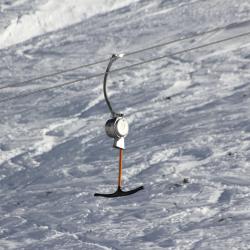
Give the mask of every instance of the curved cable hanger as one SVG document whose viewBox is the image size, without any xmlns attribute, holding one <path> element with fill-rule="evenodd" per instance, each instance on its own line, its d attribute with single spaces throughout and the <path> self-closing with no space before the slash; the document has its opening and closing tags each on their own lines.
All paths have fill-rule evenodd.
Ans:
<svg viewBox="0 0 250 250">
<path fill-rule="evenodd" d="M 114 117 L 123 116 L 122 114 L 119 114 L 114 111 L 109 100 L 107 93 L 107 81 L 108 75 L 110 71 L 110 69 L 112 65 L 118 58 L 121 58 L 125 55 L 123 54 L 118 54 L 120 55 L 114 54 L 113 54 L 110 59 L 109 63 L 105 72 L 103 84 L 103 89 L 105 100 L 109 109 L 111 113 L 111 115 L 114 119 Z"/>
</svg>

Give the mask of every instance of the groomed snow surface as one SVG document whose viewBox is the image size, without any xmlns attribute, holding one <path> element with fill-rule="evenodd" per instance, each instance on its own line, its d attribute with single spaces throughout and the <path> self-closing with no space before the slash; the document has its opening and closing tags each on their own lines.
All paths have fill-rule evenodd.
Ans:
<svg viewBox="0 0 250 250">
<path fill-rule="evenodd" d="M 1 103 L 0 116 L 0 250 L 68 250 L 72 249 L 95 250 L 162 250 L 245 250 L 250 249 L 250 53 L 250 35 L 184 54 L 167 58 L 112 74 L 108 83 L 108 91 L 115 110 L 125 113 L 130 125 L 130 131 L 126 141 L 127 148 L 124 157 L 123 183 L 125 191 L 143 184 L 146 189 L 130 196 L 114 199 L 106 199 L 93 196 L 95 192 L 115 192 L 118 170 L 118 151 L 112 148 L 113 141 L 105 135 L 104 124 L 110 116 L 103 95 L 101 77 Z M 0 89 L 0 100 L 43 88 L 104 72 L 106 63 L 35 81 L 21 83 L 28 79 L 108 58 L 113 53 L 124 53 L 218 27 L 228 26 L 222 30 L 118 60 L 113 67 L 120 67 L 250 31 L 250 4 L 248 0 L 144 0 L 132 1 L 104 0 L 100 1 L 58 0 L 0 0 L 0 87 L 19 82 L 13 87 Z"/>
</svg>

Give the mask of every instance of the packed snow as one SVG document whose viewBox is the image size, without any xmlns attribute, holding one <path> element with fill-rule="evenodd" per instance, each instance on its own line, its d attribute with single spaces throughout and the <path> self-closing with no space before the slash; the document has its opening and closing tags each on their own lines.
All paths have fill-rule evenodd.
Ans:
<svg viewBox="0 0 250 250">
<path fill-rule="evenodd" d="M 37 36 L 64 28 L 76 23 L 80 22 L 84 19 L 92 16 L 119 8 L 120 8 L 136 1 L 128 0 L 119 1 L 109 0 L 105 0 L 101 1 L 95 0 L 84 0 L 84 5 L 82 0 L 73 0 L 69 1 L 65 0 L 58 1 L 54 0 L 51 0 L 37 6 L 37 9 L 30 9 L 29 13 L 18 15 L 13 19 L 12 19 L 9 25 L 5 28 L 0 37 L 0 42 L 1 46 L 0 49 L 9 46 L 19 43 Z M 14 2 L 13 7 L 18 5 Z M 21 1 L 20 5 L 26 3 Z M 7 0 L 5 4 L 10 4 Z M 6 9 L 2 6 L 3 11 Z"/>
<path fill-rule="evenodd" d="M 149 249 L 190 250 L 250 250 L 250 42 L 250 35 L 205 48 L 113 73 L 108 80 L 108 92 L 115 110 L 124 113 L 130 125 L 124 156 L 123 186 L 125 191 L 144 184 L 145 189 L 133 195 L 114 199 L 94 197 L 95 192 L 107 193 L 116 191 L 118 168 L 118 150 L 112 148 L 113 141 L 105 135 L 104 124 L 111 117 L 102 93 L 102 76 L 55 89 L 1 103 L 0 150 L 0 250 L 53 250 L 85 249 L 90 250 L 145 250 Z M 14 96 L 100 73 L 105 71 L 107 63 L 100 64 L 47 78 L 24 83 L 25 80 L 109 58 L 113 53 L 126 53 L 157 44 L 219 27 L 225 28 L 212 33 L 119 59 L 114 65 L 114 69 L 192 47 L 248 32 L 250 27 L 250 2 L 246 0 L 137 0 L 101 0 L 68 1 L 44 0 L 0 0 L 0 88 L 9 84 L 20 83 L 0 90 L 0 101 Z"/>
</svg>

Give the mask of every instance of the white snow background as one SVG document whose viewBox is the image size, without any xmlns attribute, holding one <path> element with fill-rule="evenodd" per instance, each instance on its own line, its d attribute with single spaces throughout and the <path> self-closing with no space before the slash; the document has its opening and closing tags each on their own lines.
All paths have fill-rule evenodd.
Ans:
<svg viewBox="0 0 250 250">
<path fill-rule="evenodd" d="M 103 97 L 101 77 L 2 103 L 0 109 L 0 250 L 39 250 L 101 249 L 112 250 L 146 250 L 150 249 L 195 250 L 225 249 L 238 250 L 250 249 L 250 45 L 250 36 L 237 39 L 177 56 L 171 56 L 164 59 L 112 74 L 108 83 L 108 91 L 115 110 L 125 113 L 130 125 L 130 132 L 126 140 L 127 147 L 124 157 L 124 189 L 128 190 L 143 184 L 146 189 L 133 195 L 115 199 L 107 199 L 93 196 L 95 192 L 115 192 L 118 170 L 118 151 L 112 148 L 113 141 L 105 135 L 104 124 L 110 115 Z M 121 59 L 114 64 L 116 68 L 250 31 L 250 2 L 246 0 L 93 0 L 0 0 L 0 87 L 76 66 L 108 58 L 113 53 L 125 53 L 163 42 L 219 27 L 229 26 L 223 30 Z M 24 93 L 104 72 L 107 62 L 95 66 L 0 90 L 0 100 Z"/>
</svg>

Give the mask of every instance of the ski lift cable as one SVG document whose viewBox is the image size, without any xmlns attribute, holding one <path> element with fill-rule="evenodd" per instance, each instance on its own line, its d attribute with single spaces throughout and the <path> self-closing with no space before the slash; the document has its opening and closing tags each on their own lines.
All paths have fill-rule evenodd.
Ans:
<svg viewBox="0 0 250 250">
<path fill-rule="evenodd" d="M 205 35 L 211 33 L 217 32 L 224 29 L 228 28 L 229 25 L 222 27 L 220 27 L 206 31 L 200 33 L 196 33 L 195 35 L 188 36 L 174 40 L 166 42 L 165 42 L 148 47 L 138 50 L 133 51 L 131 52 L 125 53 L 123 57 L 132 55 L 144 52 L 150 50 L 151 50 L 165 46 L 170 45 L 175 43 L 180 42 L 191 39 L 197 37 Z"/>
<path fill-rule="evenodd" d="M 80 65 L 75 67 L 59 71 L 51 73 L 46 75 L 42 75 L 35 78 L 33 78 L 19 82 L 13 83 L 0 87 L 0 90 L 5 89 L 11 87 L 18 87 L 22 86 L 22 85 L 33 81 L 42 80 L 42 79 L 58 75 L 73 71 L 84 68 L 88 68 L 88 67 L 97 65 L 108 61 L 108 59 L 104 59 L 99 61 L 87 64 Z"/>
<path fill-rule="evenodd" d="M 110 73 L 116 72 L 128 69 L 142 65 L 156 61 L 161 60 L 165 58 L 174 56 L 178 55 L 197 50 L 203 48 L 222 43 L 239 38 L 249 36 L 250 32 L 247 32 L 226 38 L 197 46 L 196 46 L 182 50 L 172 53 L 167 54 L 162 56 L 153 58 L 148 60 L 142 61 L 138 63 L 132 64 L 126 66 L 111 70 Z M 25 93 L 23 93 L 1 100 L 0 99 L 0 103 L 8 102 L 8 101 L 16 99 L 25 97 L 31 95 L 54 89 L 59 88 L 76 83 L 87 80 L 102 76 L 106 73 L 102 72 L 88 77 L 82 78 L 72 81 L 67 82 L 49 87 L 36 90 L 36 91 Z"/>
<path fill-rule="evenodd" d="M 124 57 L 133 55 L 141 53 L 150 50 L 170 45 L 176 43 L 191 39 L 208 34 L 216 32 L 227 29 L 233 26 L 230 24 L 225 26 L 219 27 L 202 32 L 176 39 L 165 42 L 158 44 L 153 45 L 142 49 L 136 50 L 130 52 L 124 53 Z M 97 61 L 92 63 L 84 64 L 71 68 L 50 73 L 50 74 L 43 75 L 33 78 L 22 81 L 9 84 L 8 85 L 0 86 L 0 90 L 2 90 L 11 87 L 18 87 L 22 86 L 22 85 L 33 81 L 42 80 L 42 79 L 54 76 L 59 75 L 70 72 L 80 69 L 86 68 L 100 64 L 109 61 L 109 57 L 108 59 L 105 59 Z"/>
</svg>

